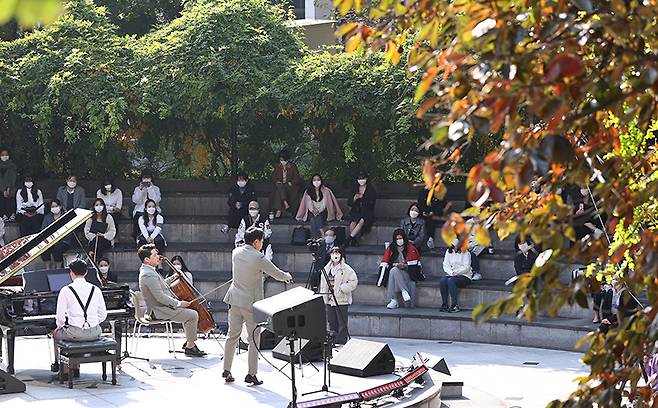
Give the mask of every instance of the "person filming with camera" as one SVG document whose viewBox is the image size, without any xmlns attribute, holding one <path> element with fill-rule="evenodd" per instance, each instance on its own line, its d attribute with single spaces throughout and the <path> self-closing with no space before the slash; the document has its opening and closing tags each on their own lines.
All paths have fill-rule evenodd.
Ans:
<svg viewBox="0 0 658 408">
<path fill-rule="evenodd" d="M 345 261 L 343 251 L 340 247 L 333 247 L 330 251 L 330 261 L 324 268 L 324 272 L 320 279 L 320 292 L 323 296 L 325 304 L 326 313 L 330 331 L 336 333 L 335 340 L 337 344 L 345 344 L 349 338 L 348 327 L 348 310 L 349 306 L 352 302 L 352 293 L 356 288 L 358 284 L 357 274 Z"/>
</svg>

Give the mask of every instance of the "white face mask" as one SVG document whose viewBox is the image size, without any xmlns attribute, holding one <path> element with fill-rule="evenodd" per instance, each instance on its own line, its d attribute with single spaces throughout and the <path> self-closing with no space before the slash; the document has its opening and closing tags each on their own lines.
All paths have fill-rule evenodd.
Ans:
<svg viewBox="0 0 658 408">
<path fill-rule="evenodd" d="M 287 163 L 287 161 L 285 160 L 280 160 L 280 163 L 285 166 Z"/>
<path fill-rule="evenodd" d="M 360 186 L 364 186 L 367 182 L 367 179 L 358 179 L 357 181 Z"/>
<path fill-rule="evenodd" d="M 26 188 L 30 189 L 31 187 L 32 189 L 33 183 L 34 182 L 25 182 L 24 184 Z"/>
<path fill-rule="evenodd" d="M 314 187 L 319 188 L 321 186 L 322 182 L 318 180 L 314 180 L 312 183 Z"/>
<path fill-rule="evenodd" d="M 411 210 L 409 213 L 410 218 L 417 218 L 419 216 L 419 212 L 417 211 Z"/>
<path fill-rule="evenodd" d="M 147 187 L 151 185 L 151 179 L 143 179 L 142 182 L 146 187 L 147 185 Z"/>
<path fill-rule="evenodd" d="M 154 207 L 150 207 L 146 209 L 147 213 L 153 215 L 151 214 L 155 214 L 156 210 L 156 208 Z"/>
<path fill-rule="evenodd" d="M 111 191 L 112 187 L 112 185 L 105 185 L 105 188 L 108 192 Z"/>
<path fill-rule="evenodd" d="M 581 195 L 585 197 L 589 195 L 589 190 L 587 189 L 580 189 Z"/>
<path fill-rule="evenodd" d="M 248 212 L 251 217 L 255 217 L 259 214 L 259 210 L 255 210 L 251 209 Z"/>
<path fill-rule="evenodd" d="M 397 245 L 401 247 L 402 246 L 404 245 L 404 240 L 402 239 L 397 239 L 396 242 Z"/>
<path fill-rule="evenodd" d="M 109 270 L 109 266 L 100 266 L 99 269 L 102 274 L 107 274 Z"/>
<path fill-rule="evenodd" d="M 61 211 L 61 207 L 57 206 L 55 207 L 51 207 L 51 212 L 54 214 L 59 214 Z"/>
<path fill-rule="evenodd" d="M 337 263 L 341 260 L 341 255 L 339 254 L 332 254 L 331 257 L 332 262 Z"/>
<path fill-rule="evenodd" d="M 94 208 L 97 213 L 101 213 L 103 211 L 104 207 L 103 205 L 96 205 Z"/>
<path fill-rule="evenodd" d="M 174 265 L 175 269 L 178 271 L 182 271 L 182 265 Z"/>
<path fill-rule="evenodd" d="M 0 155 L 0 160 L 4 161 L 8 161 L 9 160 L 9 156 L 7 155 L 2 155 L 1 157 Z"/>
<path fill-rule="evenodd" d="M 519 250 L 524 253 L 528 252 L 530 249 L 530 245 L 525 242 L 523 242 L 519 244 Z"/>
<path fill-rule="evenodd" d="M 246 186 L 247 182 L 242 180 L 238 181 L 237 180 L 237 184 L 240 188 L 244 188 Z"/>
<path fill-rule="evenodd" d="M 324 239 L 326 243 L 331 244 L 335 241 L 335 236 L 325 236 Z"/>
<path fill-rule="evenodd" d="M 68 187 L 72 189 L 76 187 L 77 183 L 78 182 L 72 181 L 68 181 L 67 184 Z"/>
</svg>

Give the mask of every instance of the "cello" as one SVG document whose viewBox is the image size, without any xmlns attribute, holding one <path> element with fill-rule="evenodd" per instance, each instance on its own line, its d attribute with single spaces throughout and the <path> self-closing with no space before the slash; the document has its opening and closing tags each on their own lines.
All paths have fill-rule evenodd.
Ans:
<svg viewBox="0 0 658 408">
<path fill-rule="evenodd" d="M 186 301 L 191 303 L 189 309 L 195 310 L 198 314 L 199 318 L 197 327 L 199 331 L 206 335 L 216 328 L 216 324 L 212 315 L 203 304 L 206 300 L 205 296 L 200 293 L 196 288 L 189 283 L 187 279 L 183 276 L 182 272 L 177 270 L 168 258 L 161 256 L 161 260 L 166 262 L 171 269 L 175 277 L 170 283 L 170 289 L 179 301 Z"/>
</svg>

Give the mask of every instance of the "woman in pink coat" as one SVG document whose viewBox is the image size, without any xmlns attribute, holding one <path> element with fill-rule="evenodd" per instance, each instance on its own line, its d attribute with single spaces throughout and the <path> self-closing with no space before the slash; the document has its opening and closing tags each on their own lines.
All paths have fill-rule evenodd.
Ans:
<svg viewBox="0 0 658 408">
<path fill-rule="evenodd" d="M 329 222 L 336 220 L 341 221 L 343 214 L 339 205 L 332 191 L 327 187 L 323 183 L 322 177 L 316 173 L 313 177 L 302 197 L 300 205 L 296 217 L 297 221 L 310 222 L 312 236 L 315 238 L 322 236 L 324 232 L 323 227 Z"/>
</svg>

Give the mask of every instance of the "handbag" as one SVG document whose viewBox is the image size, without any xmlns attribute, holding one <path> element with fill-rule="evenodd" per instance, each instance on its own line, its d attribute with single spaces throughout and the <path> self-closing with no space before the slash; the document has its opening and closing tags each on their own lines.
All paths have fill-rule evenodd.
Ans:
<svg viewBox="0 0 658 408">
<path fill-rule="evenodd" d="M 380 265 L 379 269 L 378 270 L 378 277 L 377 286 L 380 287 L 386 287 L 389 277 L 390 266 L 386 265 Z"/>
<path fill-rule="evenodd" d="M 409 275 L 411 280 L 415 282 L 424 281 L 426 278 L 422 271 L 422 268 L 420 264 L 418 265 L 409 265 L 407 271 Z"/>
<path fill-rule="evenodd" d="M 291 245 L 301 246 L 306 244 L 308 239 L 310 239 L 310 230 L 302 226 L 293 229 L 291 243 Z"/>
</svg>

